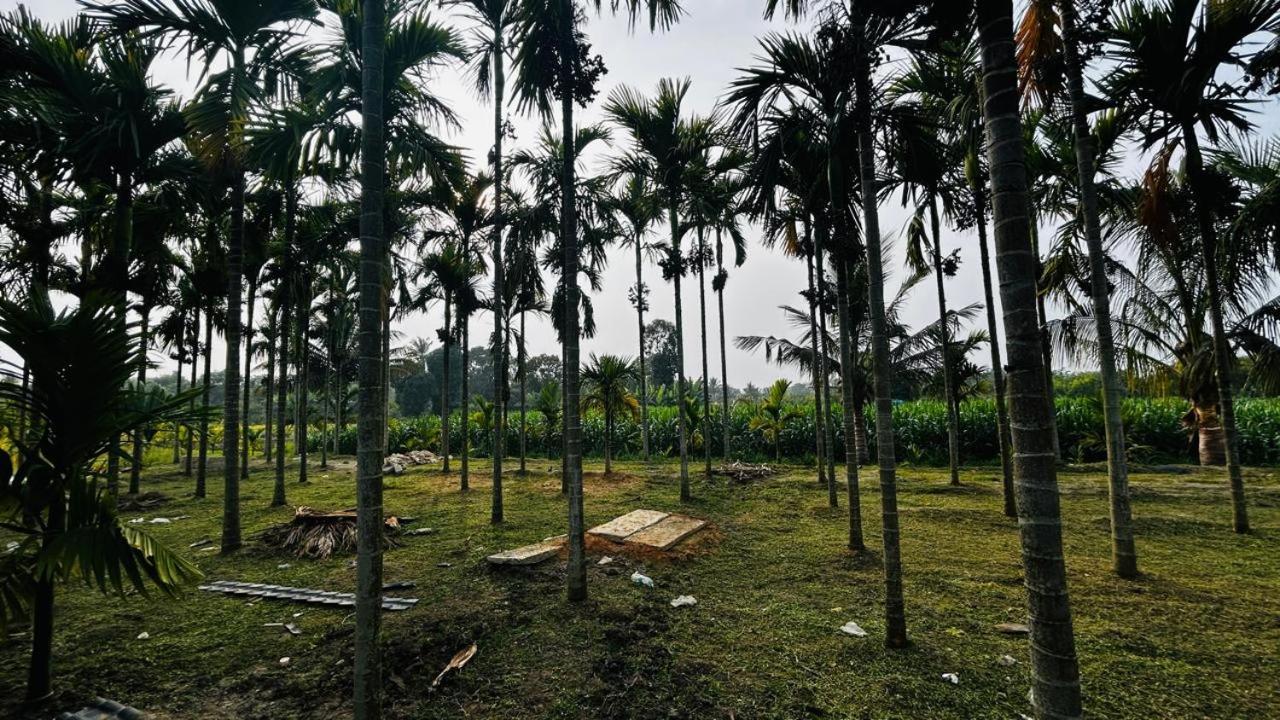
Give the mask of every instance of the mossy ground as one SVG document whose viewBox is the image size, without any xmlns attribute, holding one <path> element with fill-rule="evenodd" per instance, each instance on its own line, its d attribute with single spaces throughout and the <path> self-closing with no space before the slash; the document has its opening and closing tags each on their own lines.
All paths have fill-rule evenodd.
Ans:
<svg viewBox="0 0 1280 720">
<path fill-rule="evenodd" d="M 958 489 L 939 470 L 906 467 L 899 474 L 907 617 L 913 645 L 904 651 L 884 649 L 878 489 L 873 472 L 863 471 L 862 504 L 870 554 L 856 558 L 846 551 L 847 508 L 831 509 L 811 470 L 797 467 L 747 486 L 694 477 L 694 502 L 681 506 L 674 463 L 620 463 L 613 479 L 589 462 L 585 514 L 590 525 L 639 507 L 683 512 L 713 521 L 715 532 L 677 559 L 596 563 L 591 555 L 589 602 L 565 603 L 563 559 L 528 571 L 491 571 L 483 556 L 563 532 L 566 516 L 556 461 L 535 460 L 528 475 L 506 477 L 506 523 L 490 526 L 489 464 L 473 461 L 470 493 L 459 493 L 457 476 L 423 468 L 386 480 L 386 509 L 439 532 L 405 539 L 386 554 L 386 580 L 415 580 L 416 610 L 385 615 L 384 648 L 387 716 L 394 718 L 1012 718 L 1027 710 L 1027 640 L 994 633 L 992 624 L 1025 619 L 1016 523 L 1002 517 L 997 469 L 968 468 Z M 1064 530 L 1087 712 L 1105 718 L 1280 718 L 1280 481 L 1270 469 L 1247 474 L 1254 533 L 1232 534 L 1224 480 L 1218 471 L 1171 467 L 1132 475 L 1142 578 L 1126 582 L 1110 574 L 1105 473 L 1093 466 L 1062 472 Z M 254 602 L 192 590 L 178 599 L 106 598 L 78 585 L 61 591 L 58 605 L 54 704 L 37 712 L 19 710 L 29 635 L 21 632 L 0 640 L 0 715 L 45 717 L 99 694 L 141 708 L 160 718 L 308 718 L 349 716 L 352 623 L 347 612 L 274 601 Z M 145 476 L 144 490 L 160 490 L 172 499 L 156 510 L 125 515 L 192 517 L 146 528 L 197 560 L 206 577 L 349 591 L 355 582 L 348 555 L 319 562 L 282 557 L 249 542 L 230 558 L 186 548 L 203 537 L 219 539 L 220 468 L 212 469 L 208 499 L 190 498 L 191 481 L 164 465 Z M 353 462 L 341 457 L 326 470 L 313 467 L 309 485 L 289 484 L 289 503 L 331 509 L 354 506 Z M 291 516 L 292 508 L 270 508 L 271 472 L 258 462 L 242 490 L 245 537 Z M 451 655 L 473 641 L 480 651 L 466 668 L 431 693 L 428 685 Z M 644 589 L 627 580 L 635 568 L 655 578 L 657 589 Z M 837 632 L 850 619 L 871 633 L 860 640 Z M 263 623 L 295 621 L 304 633 L 295 638 Z M 681 593 L 697 596 L 697 607 L 672 609 L 668 601 Z M 959 674 L 958 687 L 940 679 L 947 671 Z M 1006 653 L 1019 661 L 1010 668 L 997 662 Z"/>
</svg>

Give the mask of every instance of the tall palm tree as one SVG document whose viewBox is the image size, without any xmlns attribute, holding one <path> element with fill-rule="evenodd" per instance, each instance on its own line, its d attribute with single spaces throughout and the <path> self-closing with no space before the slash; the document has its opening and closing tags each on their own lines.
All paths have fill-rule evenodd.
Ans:
<svg viewBox="0 0 1280 720">
<path fill-rule="evenodd" d="M 1280 0 L 1225 0 L 1217 3 L 1198 0 L 1160 0 L 1152 4 L 1129 1 L 1117 8 L 1107 40 L 1107 55 L 1117 62 L 1117 71 L 1100 82 L 1104 93 L 1115 100 L 1136 125 L 1145 148 L 1181 143 L 1191 189 L 1196 199 L 1197 221 L 1212 325 L 1219 414 L 1226 441 L 1226 462 L 1232 497 L 1234 531 L 1241 533 L 1249 531 L 1246 500 L 1240 465 L 1231 376 L 1234 360 L 1226 327 L 1219 264 L 1220 243 L 1210 202 L 1211 180 L 1207 175 L 1197 126 L 1203 129 L 1209 142 L 1216 142 L 1224 131 L 1249 129 L 1247 85 L 1219 81 L 1220 71 L 1247 66 L 1248 58 L 1246 39 L 1280 22 Z"/>
<path fill-rule="evenodd" d="M 241 546 L 239 506 L 240 373 L 242 271 L 246 178 L 244 158 L 244 131 L 252 104 L 273 90 L 266 81 L 288 62 L 297 24 L 313 21 L 318 10 L 314 0 L 200 0 L 196 2 L 165 0 L 84 1 L 90 16 L 122 35 L 136 32 L 140 38 L 163 37 L 203 65 L 205 83 L 185 113 L 189 129 L 198 139 L 198 146 L 208 163 L 231 169 L 230 227 L 226 265 L 226 361 L 224 373 L 225 402 L 223 412 L 224 505 L 221 552 L 232 553 Z M 217 64 L 229 59 L 229 68 L 217 72 Z"/>
<path fill-rule="evenodd" d="M 528 357 L 526 320 L 529 313 L 547 313 L 544 280 L 538 264 L 537 251 L 551 223 L 545 203 L 534 203 L 523 195 L 511 193 L 508 215 L 510 222 L 505 259 L 509 268 L 505 274 L 508 299 L 506 307 L 508 314 L 506 326 L 510 335 L 514 324 L 512 318 L 518 318 L 518 330 L 514 330 L 517 358 L 516 376 L 520 384 L 519 472 L 523 476 L 527 471 L 527 443 L 528 439 L 527 408 L 528 395 L 526 362 Z"/>
<path fill-rule="evenodd" d="M 1082 715 L 1080 682 L 1063 554 L 1052 415 L 1041 348 L 1043 341 L 1037 310 L 1038 259 L 1032 250 L 1028 188 L 1022 125 L 1019 110 L 1011 0 L 979 0 L 976 7 L 983 76 L 983 114 L 987 135 L 994 227 L 1005 332 L 1009 354 L 1009 406 L 1017 488 L 1019 523 L 1031 629 L 1032 704 L 1039 718 L 1077 718 Z"/>
<path fill-rule="evenodd" d="M 1133 578 L 1139 573 L 1134 542 L 1128 484 L 1127 454 L 1121 410 L 1123 390 L 1116 365 L 1116 347 L 1113 333 L 1096 175 L 1099 163 L 1090 126 L 1083 77 L 1084 64 L 1083 49 L 1087 45 L 1082 36 L 1086 29 L 1078 26 L 1079 20 L 1075 0 L 1058 0 L 1056 11 L 1052 1 L 1040 0 L 1028 5 L 1017 31 L 1019 70 L 1022 87 L 1043 105 L 1051 105 L 1065 91 L 1072 132 L 1075 180 L 1078 198 L 1073 213 L 1083 227 L 1089 263 L 1089 284 L 1094 316 L 1098 319 L 1097 334 L 1099 368 L 1103 389 L 1103 404 L 1111 512 L 1113 568 L 1120 577 Z M 1049 64 L 1059 64 L 1065 72 L 1046 79 L 1040 69 Z"/>
<path fill-rule="evenodd" d="M 664 79 L 659 81 L 654 97 L 649 99 L 634 89 L 623 86 L 612 92 L 604 107 L 605 114 L 611 121 L 628 132 L 632 141 L 632 151 L 614 161 L 619 170 L 646 177 L 652 182 L 666 210 L 670 233 L 667 258 L 663 262 L 663 275 L 672 281 L 675 295 L 675 317 L 677 352 L 677 397 L 684 397 L 686 390 L 681 279 L 685 273 L 688 260 L 681 251 L 681 237 L 689 228 L 680 224 L 679 213 L 693 186 L 698 168 L 718 140 L 714 122 L 710 117 L 684 117 L 683 106 L 690 84 L 687 79 L 679 81 Z M 678 422 L 679 437 L 681 497 L 682 502 L 691 501 L 688 467 L 688 431 L 684 415 L 680 414 Z"/>
<path fill-rule="evenodd" d="M 638 378 L 638 366 L 631 358 L 608 355 L 597 356 L 593 354 L 588 364 L 583 367 L 582 374 L 585 389 L 582 402 L 585 409 L 597 409 L 604 413 L 605 424 L 604 457 L 606 475 L 612 474 L 612 441 L 616 418 L 619 413 L 629 413 L 633 418 L 638 414 L 639 402 L 628 386 Z"/>
<path fill-rule="evenodd" d="M 634 248 L 636 284 L 629 290 L 629 298 L 637 314 L 638 340 L 638 365 L 642 453 L 646 463 L 650 458 L 650 448 L 644 313 L 649 308 L 648 301 L 649 288 L 644 281 L 643 269 L 644 265 L 643 258 L 646 247 L 645 238 L 651 226 L 661 219 L 662 209 L 657 202 L 652 187 L 644 176 L 631 175 L 623 178 L 612 199 L 612 208 L 628 227 L 628 235 L 624 242 L 630 243 Z"/>
<path fill-rule="evenodd" d="M 581 429 L 579 405 L 579 346 L 578 233 L 575 197 L 576 151 L 573 104 L 587 105 L 596 93 L 594 86 L 604 69 L 599 56 L 588 56 L 589 47 L 579 29 L 580 15 L 577 0 L 527 0 L 521 21 L 520 82 L 521 105 L 536 107 L 545 118 L 551 115 L 552 96 L 560 102 L 562 154 L 560 173 L 560 234 L 563 260 L 564 312 L 563 352 L 565 412 L 563 421 L 566 451 L 565 458 L 570 554 L 567 592 L 570 602 L 586 600 L 585 527 L 583 521 L 581 463 Z M 611 10 L 625 9 L 633 24 L 642 12 L 647 13 L 650 29 L 670 27 L 682 13 L 678 0 L 612 0 Z M 598 11 L 604 0 L 591 0 Z"/>
</svg>

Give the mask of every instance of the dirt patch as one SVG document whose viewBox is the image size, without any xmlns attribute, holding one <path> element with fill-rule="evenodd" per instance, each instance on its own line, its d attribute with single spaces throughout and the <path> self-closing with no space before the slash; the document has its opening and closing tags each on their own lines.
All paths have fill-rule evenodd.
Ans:
<svg viewBox="0 0 1280 720">
<path fill-rule="evenodd" d="M 712 523 L 708 523 L 705 527 L 687 539 L 667 550 L 631 543 L 619 543 L 589 534 L 586 535 L 586 550 L 589 555 L 620 557 L 645 563 L 679 562 L 711 554 L 717 549 L 723 538 L 723 533 Z M 567 557 L 567 547 L 561 551 L 562 557 Z"/>
</svg>

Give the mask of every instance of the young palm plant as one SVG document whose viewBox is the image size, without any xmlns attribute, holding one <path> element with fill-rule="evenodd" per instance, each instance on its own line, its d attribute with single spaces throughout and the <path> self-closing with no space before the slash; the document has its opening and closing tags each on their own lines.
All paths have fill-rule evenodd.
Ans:
<svg viewBox="0 0 1280 720">
<path fill-rule="evenodd" d="M 769 439 L 774 448 L 775 462 L 782 462 L 781 445 L 781 434 L 791 422 L 802 417 L 802 412 L 786 400 L 791 382 L 780 378 L 773 383 L 766 392 L 765 397 L 756 405 L 754 413 L 749 422 L 749 428 L 762 433 Z"/>
<path fill-rule="evenodd" d="M 585 390 L 582 400 L 584 410 L 595 409 L 603 412 L 605 424 L 604 451 L 605 475 L 612 475 L 613 445 L 613 435 L 617 415 L 625 413 L 634 418 L 638 413 L 639 401 L 630 388 L 639 376 L 637 363 L 630 358 L 608 355 L 597 356 L 593 354 L 581 372 Z"/>
</svg>

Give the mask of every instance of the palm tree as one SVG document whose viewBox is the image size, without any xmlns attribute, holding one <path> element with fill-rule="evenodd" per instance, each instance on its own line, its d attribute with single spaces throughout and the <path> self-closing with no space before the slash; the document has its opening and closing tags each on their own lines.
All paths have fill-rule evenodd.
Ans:
<svg viewBox="0 0 1280 720">
<path fill-rule="evenodd" d="M 189 130 L 195 137 L 207 163 L 231 169 L 230 229 L 226 262 L 226 361 L 224 373 L 225 402 L 223 411 L 224 505 L 221 552 L 235 552 L 241 545 L 239 506 L 240 374 L 241 314 L 246 177 L 244 158 L 244 132 L 252 104 L 270 92 L 266 79 L 288 62 L 289 46 L 294 41 L 296 25 L 312 21 L 318 12 L 314 0 L 209 0 L 200 3 L 163 0 L 125 0 L 117 2 L 87 0 L 83 3 L 90 15 L 119 34 L 137 33 L 141 38 L 164 37 L 176 42 L 189 57 L 197 58 L 204 67 L 205 84 L 185 113 Z M 215 71 L 214 67 L 228 57 L 231 65 L 224 71 Z"/>
<path fill-rule="evenodd" d="M 511 220 L 505 259 L 508 265 L 505 287 L 508 294 L 506 327 L 510 331 L 513 326 L 512 316 L 518 317 L 518 329 L 515 333 L 517 357 L 517 375 L 520 385 L 519 473 L 526 474 L 527 446 L 527 343 L 526 320 L 529 313 L 547 313 L 543 276 L 538 266 L 537 250 L 550 224 L 544 203 L 532 203 L 526 197 L 511 192 L 508 215 Z"/>
<path fill-rule="evenodd" d="M 677 396 L 685 396 L 683 324 L 681 281 L 688 263 L 680 249 L 681 236 L 689 229 L 678 221 L 680 208 L 692 189 L 698 167 L 717 142 L 713 119 L 695 116 L 683 118 L 682 104 L 690 86 L 689 80 L 677 81 L 665 79 L 659 81 L 655 96 L 651 99 L 628 87 L 620 87 L 611 94 L 604 108 L 607 117 L 630 134 L 633 145 L 631 152 L 614 162 L 619 170 L 646 177 L 654 186 L 667 212 L 670 234 L 667 258 L 662 262 L 664 277 L 672 281 L 674 286 L 678 381 Z M 683 413 L 679 420 L 679 444 L 681 460 L 681 499 L 685 502 L 691 500 L 688 470 L 687 430 Z"/>
<path fill-rule="evenodd" d="M 506 84 L 507 32 L 516 24 L 519 7 L 518 0 L 454 0 L 478 26 L 471 51 L 473 76 L 476 90 L 485 95 L 492 93 L 494 112 L 494 144 L 491 151 L 493 170 L 493 221 L 492 262 L 494 273 L 492 290 L 494 323 L 493 363 L 496 419 L 492 431 L 492 478 L 493 486 L 491 523 L 503 522 L 502 476 L 506 415 L 508 364 L 503 324 L 506 319 L 504 304 L 507 299 L 503 243 L 506 220 L 504 209 L 505 179 L 503 161 L 503 140 L 508 131 L 504 117 Z"/>
<path fill-rule="evenodd" d="M 1076 718 L 1082 715 L 1080 683 L 1063 554 L 1052 415 L 1041 348 L 1043 341 L 1037 310 L 1038 259 L 1032 250 L 1030 212 L 1022 125 L 1019 110 L 1011 0 L 978 0 L 977 12 L 983 76 L 983 114 L 987 135 L 994 227 L 1005 332 L 1009 354 L 1008 392 L 1012 442 L 1019 463 L 1015 465 L 1020 533 L 1031 629 L 1032 703 L 1038 717 Z"/>
<path fill-rule="evenodd" d="M 749 425 L 750 429 L 763 433 L 771 442 L 774 448 L 775 461 L 782 462 L 780 436 L 790 422 L 801 417 L 802 413 L 787 402 L 786 397 L 791 385 L 790 380 L 778 379 L 767 390 L 764 398 L 757 404 Z"/>
<path fill-rule="evenodd" d="M 648 299 L 649 289 L 643 278 L 643 257 L 646 246 L 644 239 L 650 227 L 661 219 L 662 211 L 651 186 L 644 176 L 630 175 L 623 179 L 613 195 L 612 208 L 629 227 L 625 241 L 634 246 L 636 283 L 629 291 L 629 298 L 637 314 L 638 340 L 638 364 L 642 452 L 646 463 L 650 458 L 649 425 L 644 313 L 649 308 Z"/>
<path fill-rule="evenodd" d="M 1118 63 L 1117 71 L 1100 82 L 1104 93 L 1115 100 L 1136 125 L 1145 148 L 1182 143 L 1189 183 L 1196 202 L 1198 226 L 1213 337 L 1219 413 L 1226 442 L 1226 462 L 1232 497 L 1234 530 L 1240 534 L 1249 531 L 1244 485 L 1239 462 L 1238 437 L 1230 379 L 1234 360 L 1224 318 L 1224 302 L 1219 266 L 1219 240 L 1210 202 L 1211 181 L 1206 172 L 1197 126 L 1203 127 L 1209 142 L 1216 142 L 1224 131 L 1249 129 L 1247 87 L 1219 81 L 1220 70 L 1243 67 L 1247 62 L 1246 39 L 1280 22 L 1280 0 L 1226 0 L 1218 3 L 1195 0 L 1160 0 L 1153 4 L 1128 1 L 1117 9 L 1107 41 L 1108 56 Z M 1159 37 L 1161 42 L 1149 42 L 1149 37 Z"/>
<path fill-rule="evenodd" d="M 187 395 L 168 396 L 158 389 L 125 385 L 136 369 L 141 337 L 125 329 L 113 298 L 104 303 L 86 302 L 73 310 L 56 313 L 43 289 L 39 289 L 22 304 L 0 299 L 0 342 L 17 354 L 31 371 L 29 384 L 22 384 L 20 375 L 4 369 L 0 400 L 24 410 L 33 427 L 41 429 L 33 446 L 20 447 L 19 465 L 7 451 L 0 451 L 0 499 L 5 527 L 18 533 L 18 544 L 0 571 L 0 622 L 7 624 L 32 609 L 32 653 L 26 690 L 29 702 L 46 698 L 51 690 L 55 583 L 75 575 L 106 593 L 125 595 L 124 577 L 139 592 L 149 582 L 167 594 L 174 594 L 180 586 L 201 576 L 195 566 L 134 525 L 118 521 L 114 496 L 103 492 L 92 466 L 104 454 L 111 451 L 116 437 L 135 428 L 154 422 L 179 422 L 191 419 Z"/>
<path fill-rule="evenodd" d="M 584 366 L 582 373 L 585 389 L 582 401 L 584 410 L 597 409 L 604 413 L 605 425 L 604 454 L 606 475 L 612 474 L 612 442 L 616 416 L 620 413 L 629 413 L 633 418 L 638 414 L 639 402 L 628 386 L 639 378 L 638 367 L 632 358 L 609 355 L 597 356 L 593 354 L 588 364 Z"/>
<path fill-rule="evenodd" d="M 576 0 L 527 0 L 521 21 L 520 78 L 518 82 L 523 107 L 536 107 L 544 117 L 550 116 L 552 95 L 560 101 L 562 153 L 560 173 L 560 230 L 565 302 L 560 306 L 564 310 L 563 361 L 565 368 L 565 457 L 570 556 L 567 591 L 570 602 L 586 600 L 585 529 L 583 522 L 581 469 L 581 428 L 579 412 L 579 345 L 578 234 L 575 195 L 576 154 L 573 104 L 577 102 L 585 106 L 595 96 L 595 84 L 604 70 L 600 56 L 591 57 L 583 34 L 577 29 L 581 18 Z M 671 26 L 682 12 L 678 0 L 612 0 L 611 10 L 626 9 L 633 24 L 642 12 L 647 12 L 650 30 Z M 591 0 L 598 11 L 604 0 Z"/>
</svg>

